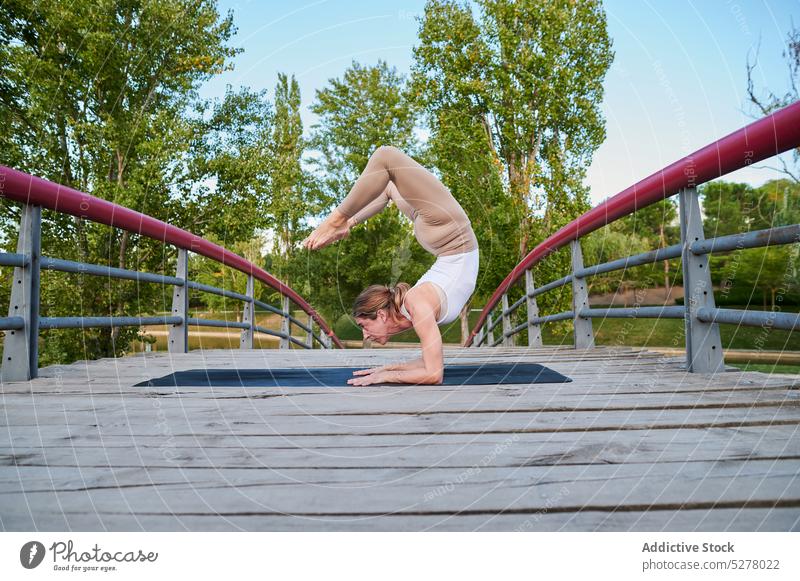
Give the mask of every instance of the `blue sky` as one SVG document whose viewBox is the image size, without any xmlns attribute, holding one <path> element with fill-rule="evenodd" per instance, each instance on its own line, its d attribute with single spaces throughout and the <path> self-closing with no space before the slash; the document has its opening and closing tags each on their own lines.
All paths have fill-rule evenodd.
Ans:
<svg viewBox="0 0 800 581">
<path fill-rule="evenodd" d="M 746 95 L 746 63 L 760 43 L 758 66 L 755 72 L 756 86 L 782 94 L 788 88 L 788 70 L 781 55 L 791 21 L 800 26 L 800 0 L 659 0 L 607 0 L 604 4 L 616 58 L 605 80 L 606 93 L 602 108 L 607 118 L 607 139 L 597 152 L 586 177 L 594 204 L 614 194 L 656 170 L 752 121 Z M 236 68 L 203 87 L 203 96 L 223 96 L 226 84 L 268 90 L 271 99 L 278 72 L 294 73 L 300 84 L 306 133 L 315 119 L 307 107 L 313 102 L 316 90 L 324 87 L 330 78 L 340 77 L 353 60 L 369 65 L 383 59 L 403 73 L 409 72 L 418 26 L 415 17 L 423 12 L 424 0 L 398 2 L 333 0 L 287 1 L 223 0 L 219 4 L 222 13 L 232 9 L 238 30 L 232 44 L 245 50 L 234 62 Z M 728 175 L 727 179 L 758 184 L 781 175 L 763 164 Z"/>
</svg>

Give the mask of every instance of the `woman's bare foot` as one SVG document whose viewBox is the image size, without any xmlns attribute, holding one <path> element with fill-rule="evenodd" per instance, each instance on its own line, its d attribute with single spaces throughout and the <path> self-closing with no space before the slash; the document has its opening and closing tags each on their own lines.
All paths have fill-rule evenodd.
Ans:
<svg viewBox="0 0 800 581">
<path fill-rule="evenodd" d="M 338 240 L 344 239 L 349 235 L 350 225 L 348 217 L 343 214 L 336 209 L 302 242 L 303 246 L 311 250 L 315 250 L 320 249 Z"/>
</svg>

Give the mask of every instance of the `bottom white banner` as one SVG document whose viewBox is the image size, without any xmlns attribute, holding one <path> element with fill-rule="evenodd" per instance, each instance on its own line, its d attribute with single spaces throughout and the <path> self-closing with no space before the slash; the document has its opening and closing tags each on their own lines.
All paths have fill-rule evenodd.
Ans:
<svg viewBox="0 0 800 581">
<path fill-rule="evenodd" d="M 274 578 L 320 577 L 326 580 L 389 579 L 535 579 L 543 575 L 585 575 L 589 578 L 640 579 L 654 578 L 741 579 L 799 579 L 798 537 L 795 533 L 179 533 L 22 533 L 0 533 L 0 580 L 45 578 L 164 579 L 187 575 Z"/>
</svg>

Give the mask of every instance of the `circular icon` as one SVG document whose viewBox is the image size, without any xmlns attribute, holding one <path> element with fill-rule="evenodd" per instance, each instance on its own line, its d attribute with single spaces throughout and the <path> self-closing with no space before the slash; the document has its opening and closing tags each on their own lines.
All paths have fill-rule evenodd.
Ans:
<svg viewBox="0 0 800 581">
<path fill-rule="evenodd" d="M 43 544 L 37 541 L 29 541 L 23 545 L 20 551 L 20 561 L 23 567 L 27 569 L 32 569 L 38 566 L 44 558 L 45 554 L 45 548 Z"/>
</svg>

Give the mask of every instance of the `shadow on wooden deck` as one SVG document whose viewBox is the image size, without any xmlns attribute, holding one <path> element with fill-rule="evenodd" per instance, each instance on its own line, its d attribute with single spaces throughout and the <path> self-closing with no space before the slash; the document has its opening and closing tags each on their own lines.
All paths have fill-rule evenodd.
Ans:
<svg viewBox="0 0 800 581">
<path fill-rule="evenodd" d="M 680 359 L 628 347 L 578 351 L 568 348 L 446 349 L 446 363 L 524 361 L 541 363 L 573 378 L 573 383 L 487 386 L 397 386 L 389 388 L 139 388 L 132 384 L 183 369 L 228 367 L 369 366 L 416 357 L 416 350 L 350 350 L 340 351 L 216 350 L 177 355 L 158 353 L 45 368 L 38 380 L 1 385 L 4 431 L 0 452 L 0 530 L 368 530 L 787 531 L 800 529 L 800 378 L 734 370 L 711 377 L 684 373 Z"/>
</svg>

